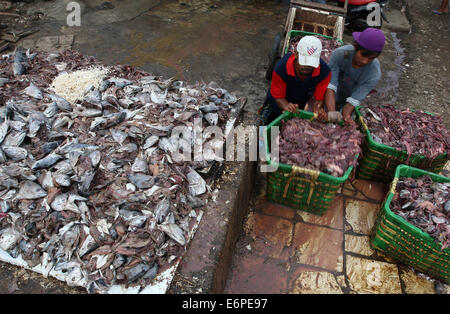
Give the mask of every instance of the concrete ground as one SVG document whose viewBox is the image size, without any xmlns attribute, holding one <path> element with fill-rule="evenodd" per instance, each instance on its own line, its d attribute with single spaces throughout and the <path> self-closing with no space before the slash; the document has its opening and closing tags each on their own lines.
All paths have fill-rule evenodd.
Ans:
<svg viewBox="0 0 450 314">
<path fill-rule="evenodd" d="M 367 241 L 373 221 L 386 187 L 375 182 L 358 181 L 354 183 L 369 199 L 360 194 L 348 183 L 327 214 L 321 218 L 266 202 L 264 197 L 265 179 L 255 168 L 253 163 L 226 164 L 226 169 L 218 184 L 223 201 L 206 213 L 170 288 L 169 293 L 312 293 L 316 292 L 333 293 L 435 293 L 447 288 L 419 276 L 408 269 L 371 250 Z M 206 1 L 202 0 L 184 1 L 149 1 L 145 0 L 119 1 L 79 0 L 82 10 L 81 27 L 70 27 L 66 24 L 68 0 L 48 1 L 37 0 L 20 7 L 23 11 L 38 18 L 27 21 L 30 25 L 38 27 L 39 31 L 19 41 L 19 45 L 45 50 L 72 48 L 108 64 L 130 64 L 157 75 L 195 81 L 212 81 L 248 100 L 243 121 L 248 124 L 256 123 L 257 119 L 254 114 L 263 101 L 269 84 L 264 77 L 274 36 L 283 30 L 289 6 L 289 1 Z M 400 11 L 402 1 L 394 1 L 390 11 L 391 23 L 382 25 L 387 39 L 386 49 L 380 57 L 383 74 L 377 93 L 370 96 L 367 102 L 382 103 L 388 102 L 434 112 L 443 116 L 445 123 L 449 126 L 449 91 L 445 73 L 448 66 L 448 16 L 435 16 L 430 12 L 440 1 L 427 0 L 408 5 L 404 13 Z M 82 289 L 72 288 L 52 279 L 44 279 L 39 275 L 2 263 L 0 267 L 0 293 L 85 293 Z M 379 265 L 388 279 L 380 285 L 367 285 L 367 272 Z M 10 27 L 21 28 L 21 21 L 11 21 Z M 346 34 L 343 42 L 351 43 L 351 36 Z"/>
<path fill-rule="evenodd" d="M 327 211 L 322 217 L 268 202 L 265 196 L 265 181 L 261 175 L 261 185 L 251 205 L 251 209 L 244 225 L 244 231 L 237 243 L 229 277 L 224 292 L 228 294 L 254 293 L 271 294 L 369 294 L 421 294 L 450 293 L 449 287 L 422 274 L 416 272 L 411 268 L 396 262 L 382 253 L 371 248 L 370 238 L 378 212 L 389 188 L 388 184 L 358 179 L 348 181 L 337 195 Z"/>
</svg>

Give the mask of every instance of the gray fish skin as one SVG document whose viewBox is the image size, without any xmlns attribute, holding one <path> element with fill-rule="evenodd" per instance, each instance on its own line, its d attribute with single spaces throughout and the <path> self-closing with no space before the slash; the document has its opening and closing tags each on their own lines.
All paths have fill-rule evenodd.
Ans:
<svg viewBox="0 0 450 314">
<path fill-rule="evenodd" d="M 115 258 L 113 262 L 113 265 L 116 269 L 124 265 L 127 261 L 127 257 L 123 255 L 119 254 L 117 254 L 116 253 Z"/>
<path fill-rule="evenodd" d="M 60 110 L 67 111 L 72 111 L 73 109 L 70 104 L 67 100 L 57 95 L 53 94 L 46 94 L 56 105 Z"/>
<path fill-rule="evenodd" d="M 52 125 L 52 129 L 57 129 L 63 127 L 72 123 L 72 120 L 67 116 L 58 116 L 54 121 Z"/>
<path fill-rule="evenodd" d="M 150 266 L 144 263 L 140 263 L 134 267 L 124 271 L 124 273 L 130 283 L 135 281 L 142 277 L 143 276 L 150 270 Z"/>
<path fill-rule="evenodd" d="M 68 187 L 71 185 L 71 180 L 69 176 L 65 174 L 59 173 L 55 173 L 53 176 L 55 181 L 59 186 Z"/>
<path fill-rule="evenodd" d="M 165 199 L 164 199 L 159 202 L 154 211 L 154 213 L 157 219 L 158 223 L 162 223 L 165 219 L 170 210 L 170 204 L 169 200 Z"/>
<path fill-rule="evenodd" d="M 1 200 L 0 203 L 0 208 L 1 212 L 6 213 L 10 211 L 12 207 L 11 206 L 10 202 L 6 200 Z"/>
<path fill-rule="evenodd" d="M 194 170 L 190 169 L 192 170 L 187 174 L 187 179 L 189 183 L 189 190 L 192 196 L 195 196 L 200 195 L 206 192 L 206 183 L 202 177 Z"/>
<path fill-rule="evenodd" d="M 114 140 L 118 143 L 122 145 L 123 143 L 127 137 L 128 136 L 127 133 L 124 132 L 119 130 L 114 129 L 110 129 L 111 134 Z"/>
<path fill-rule="evenodd" d="M 2 143 L 6 136 L 8 131 L 9 125 L 9 120 L 7 119 L 5 119 L 3 123 L 0 126 L 0 144 Z"/>
<path fill-rule="evenodd" d="M 153 280 L 156 276 L 158 272 L 158 266 L 155 262 L 153 265 L 146 273 L 142 278 L 145 279 L 149 280 Z"/>
<path fill-rule="evenodd" d="M 218 114 L 216 113 L 209 113 L 204 116 L 204 117 L 208 122 L 211 126 L 217 125 L 218 121 Z"/>
<path fill-rule="evenodd" d="M 138 216 L 131 219 L 129 223 L 130 226 L 138 228 L 142 228 L 144 226 L 147 219 L 147 217 L 142 215 L 143 216 Z"/>
<path fill-rule="evenodd" d="M 7 161 L 7 159 L 6 155 L 2 149 L 0 147 L 0 163 L 3 163 Z"/>
<path fill-rule="evenodd" d="M 171 153 L 175 151 L 175 146 L 171 141 L 172 137 L 171 139 L 166 139 L 168 138 L 164 137 L 159 140 L 158 147 L 160 148 L 167 153 Z"/>
<path fill-rule="evenodd" d="M 54 168 L 58 170 L 57 171 L 58 173 L 71 174 L 73 173 L 73 169 L 69 161 L 70 160 L 63 160 L 55 164 Z"/>
<path fill-rule="evenodd" d="M 138 146 L 137 145 L 133 143 L 129 143 L 121 147 L 116 151 L 120 153 L 125 152 L 134 152 L 138 150 Z"/>
<path fill-rule="evenodd" d="M 109 128 L 118 124 L 119 124 L 125 120 L 126 116 L 126 112 L 122 111 L 121 112 L 112 114 L 108 116 L 98 117 L 91 123 L 90 130 L 93 131 L 105 129 Z"/>
<path fill-rule="evenodd" d="M 159 137 L 157 136 L 149 136 L 151 137 L 147 138 L 143 146 L 144 151 L 145 150 L 151 147 L 159 141 Z"/>
<path fill-rule="evenodd" d="M 221 109 L 217 106 L 213 104 L 209 104 L 211 105 L 205 105 L 200 107 L 199 109 L 206 113 L 215 112 Z"/>
<path fill-rule="evenodd" d="M 17 50 L 14 56 L 13 67 L 13 72 L 14 76 L 21 75 L 25 74 L 26 70 L 25 66 L 23 64 L 26 60 L 26 58 L 23 52 L 19 50 Z"/>
<path fill-rule="evenodd" d="M 86 196 L 90 194 L 90 187 L 91 183 L 94 178 L 95 174 L 95 171 L 90 171 L 87 173 L 82 178 L 81 184 L 79 184 L 79 193 Z"/>
<path fill-rule="evenodd" d="M 58 148 L 60 154 L 66 154 L 70 152 L 78 152 L 82 154 L 91 152 L 100 149 L 100 147 L 95 145 L 86 144 L 78 143 L 68 143 L 59 149 Z"/>
<path fill-rule="evenodd" d="M 88 235 L 82 244 L 78 252 L 79 256 L 82 257 L 87 254 L 88 254 L 93 251 L 99 247 L 98 245 L 95 241 L 93 237 L 89 234 Z"/>
<path fill-rule="evenodd" d="M 0 177 L 0 186 L 3 186 L 7 188 L 7 189 L 20 187 L 19 186 L 19 183 L 17 179 L 13 178 L 3 174 L 1 174 Z"/>
<path fill-rule="evenodd" d="M 26 88 L 24 89 L 24 93 L 36 99 L 43 99 L 43 95 L 41 90 L 36 86 L 32 83 L 30 83 L 30 85 Z"/>
<path fill-rule="evenodd" d="M 85 95 L 84 100 L 90 103 L 101 103 L 99 102 L 103 99 L 102 98 L 100 91 L 94 88 L 95 89 L 91 90 Z"/>
<path fill-rule="evenodd" d="M 57 162 L 63 158 L 62 156 L 55 154 L 51 154 L 37 161 L 32 165 L 32 169 L 34 170 L 39 169 L 44 169 L 48 168 L 52 166 Z"/>
<path fill-rule="evenodd" d="M 50 119 L 51 118 L 56 115 L 59 111 L 59 109 L 55 102 L 54 102 L 47 104 L 47 107 L 44 112 L 43 112 L 46 117 Z"/>
<path fill-rule="evenodd" d="M 32 138 L 36 137 L 37 133 L 39 130 L 42 124 L 44 124 L 44 122 L 40 120 L 32 118 L 28 125 L 29 131 L 27 134 L 28 137 Z"/>
<path fill-rule="evenodd" d="M 81 111 L 78 110 L 74 112 L 76 115 L 77 116 L 87 117 L 89 118 L 102 116 L 103 112 L 102 110 L 92 109 L 85 109 Z"/>
<path fill-rule="evenodd" d="M 222 102 L 222 100 L 218 97 L 215 95 L 210 95 L 208 99 L 213 102 L 217 105 L 221 104 Z"/>
<path fill-rule="evenodd" d="M 31 61 L 36 57 L 38 53 L 37 52 L 30 54 L 30 49 L 27 49 L 26 54 L 27 59 L 30 61 Z"/>
<path fill-rule="evenodd" d="M 234 104 L 238 101 L 237 97 L 236 97 L 233 95 L 227 92 L 224 95 L 224 101 L 230 104 Z"/>
<path fill-rule="evenodd" d="M 23 185 L 21 186 L 18 195 L 15 197 L 18 199 L 23 199 L 27 200 L 38 199 L 47 196 L 47 192 L 38 184 L 31 181 L 25 181 Z"/>
<path fill-rule="evenodd" d="M 0 236 L 0 248 L 4 250 L 5 251 L 7 251 L 11 249 L 20 241 L 21 237 L 21 236 L 17 231 L 12 228 L 8 228 L 8 229 L 2 231 L 2 233 Z"/>
<path fill-rule="evenodd" d="M 9 79 L 1 77 L 0 78 L 0 86 L 1 88 L 4 84 L 9 82 Z"/>
<path fill-rule="evenodd" d="M 128 177 L 131 182 L 132 183 L 137 187 L 140 189 L 146 189 L 150 188 L 154 185 L 155 181 L 155 178 L 151 176 L 139 173 L 135 173 L 137 174 L 128 174 Z"/>
<path fill-rule="evenodd" d="M 45 156 L 57 148 L 61 143 L 61 141 L 52 141 L 54 142 L 49 142 L 42 145 L 42 151 Z"/>
<path fill-rule="evenodd" d="M 100 83 L 99 90 L 102 94 L 111 84 L 112 83 L 108 80 L 104 80 Z"/>
<path fill-rule="evenodd" d="M 136 158 L 131 168 L 131 171 L 136 172 L 148 173 L 148 165 L 146 161 L 144 159 L 140 158 Z"/>
<path fill-rule="evenodd" d="M 7 156 L 11 159 L 16 161 L 25 159 L 26 158 L 27 158 L 28 153 L 26 149 L 14 146 L 5 146 L 4 145 L 3 150 Z"/>
<path fill-rule="evenodd" d="M 9 146 L 20 146 L 23 142 L 26 136 L 26 132 L 20 131 L 16 132 L 11 132 L 7 135 L 2 144 L 2 147 Z"/>
<path fill-rule="evenodd" d="M 98 166 L 101 160 L 101 153 L 98 151 L 94 151 L 89 154 L 89 158 L 91 159 L 92 165 L 95 169 Z"/>
<path fill-rule="evenodd" d="M 124 87 L 132 84 L 133 82 L 129 80 L 120 78 L 114 78 L 116 77 L 108 79 L 109 82 L 115 84 L 116 87 L 120 88 L 124 88 Z"/>
<path fill-rule="evenodd" d="M 158 229 L 162 231 L 168 235 L 171 238 L 181 245 L 184 246 L 186 242 L 183 231 L 178 225 L 172 223 L 164 224 L 166 223 L 158 225 Z"/>
</svg>

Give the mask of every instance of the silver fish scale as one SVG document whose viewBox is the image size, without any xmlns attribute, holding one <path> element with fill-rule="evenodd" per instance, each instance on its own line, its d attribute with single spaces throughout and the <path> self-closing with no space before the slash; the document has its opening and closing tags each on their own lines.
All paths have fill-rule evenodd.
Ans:
<svg viewBox="0 0 450 314">
<path fill-rule="evenodd" d="M 170 136 L 175 127 L 192 125 L 195 118 L 204 118 L 210 124 L 225 129 L 223 119 L 229 112 L 230 105 L 237 102 L 238 98 L 215 83 L 197 83 L 193 85 L 147 74 L 135 76 L 128 67 L 106 66 L 112 75 L 105 77 L 95 86 L 89 86 L 85 91 L 84 97 L 73 104 L 49 89 L 37 87 L 47 74 L 34 71 L 27 72 L 28 61 L 33 59 L 32 65 L 51 69 L 60 74 L 71 64 L 73 68 L 90 68 L 93 59 L 69 50 L 65 54 L 28 51 L 26 55 L 20 51 L 0 62 L 10 62 L 14 58 L 13 72 L 17 77 L 11 77 L 11 67 L 0 67 L 0 85 L 25 80 L 31 83 L 22 90 L 6 92 L 6 106 L 0 109 L 0 184 L 2 188 L 0 203 L 1 213 L 8 213 L 8 222 L 2 221 L 0 245 L 14 256 L 21 256 L 32 265 L 41 265 L 43 275 L 48 276 L 53 271 L 66 272 L 66 282 L 71 285 L 82 285 L 92 292 L 104 293 L 118 282 L 131 286 L 150 282 L 157 276 L 159 267 L 172 262 L 177 256 L 171 255 L 184 250 L 172 248 L 187 246 L 189 227 L 207 202 L 208 192 L 206 183 L 196 170 L 208 169 L 213 162 L 177 164 L 173 162 L 171 154 L 180 144 Z M 46 224 L 15 224 L 19 218 L 26 222 L 46 219 Z M 37 241 L 34 254 L 25 255 L 31 246 L 29 241 Z M 106 267 L 112 270 L 115 278 L 104 279 Z M 72 222 L 61 225 L 62 217 L 69 217 Z M 137 263 L 131 270 L 123 268 L 128 263 Z M 107 247 L 112 243 L 118 248 L 116 252 Z M 143 257 L 151 258 L 154 262 L 143 262 Z M 23 234 L 27 234 L 27 241 L 22 241 Z M 74 261 L 74 256 L 80 257 L 81 261 Z"/>
</svg>

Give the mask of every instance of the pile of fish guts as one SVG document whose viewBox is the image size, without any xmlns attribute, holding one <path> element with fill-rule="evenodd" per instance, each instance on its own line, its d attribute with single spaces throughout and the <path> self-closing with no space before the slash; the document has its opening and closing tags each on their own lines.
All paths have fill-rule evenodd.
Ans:
<svg viewBox="0 0 450 314">
<path fill-rule="evenodd" d="M 0 248 L 14 258 L 21 257 L 31 268 L 39 266 L 46 277 L 53 272 L 64 274 L 68 285 L 85 287 L 90 293 L 105 293 L 114 285 L 146 287 L 166 267 L 181 257 L 186 247 L 189 231 L 207 200 L 210 190 L 202 176 L 211 166 L 212 160 L 174 162 L 169 132 L 176 126 L 192 127 L 195 119 L 201 119 L 202 127 L 214 125 L 224 129 L 237 98 L 214 82 L 189 85 L 184 81 L 166 80 L 124 65 L 103 66 L 93 58 L 74 51 L 55 53 L 18 51 L 2 57 L 0 67 Z M 106 74 L 89 86 L 81 86 L 81 80 L 69 80 L 70 74 L 83 70 L 88 70 L 100 65 Z M 64 75 L 68 76 L 67 90 L 77 96 L 77 88 L 83 88 L 76 100 L 69 101 L 55 92 L 52 83 Z"/>
</svg>

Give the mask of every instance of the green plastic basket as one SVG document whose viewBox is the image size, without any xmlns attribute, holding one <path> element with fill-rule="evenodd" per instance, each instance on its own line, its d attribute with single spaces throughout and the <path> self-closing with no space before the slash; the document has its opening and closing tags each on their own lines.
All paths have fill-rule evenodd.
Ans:
<svg viewBox="0 0 450 314">
<path fill-rule="evenodd" d="M 441 249 L 441 244 L 437 243 L 430 235 L 408 222 L 403 218 L 393 213 L 390 208 L 390 204 L 395 194 L 397 185 L 399 178 L 408 177 L 415 178 L 427 175 L 431 177 L 434 182 L 450 182 L 450 178 L 420 169 L 403 165 L 399 165 L 396 170 L 395 177 L 392 182 L 390 190 L 378 214 L 376 222 L 372 231 L 370 244 L 373 248 L 383 252 L 388 256 L 396 260 L 412 267 L 421 272 L 450 284 L 450 248 Z"/>
<path fill-rule="evenodd" d="M 337 38 L 325 35 L 319 33 L 307 32 L 305 31 L 291 30 L 288 35 L 289 36 L 287 40 L 288 45 L 285 48 L 284 54 L 288 54 L 291 38 L 295 37 L 299 35 L 309 36 L 313 36 L 315 35 L 328 39 L 333 40 L 337 40 L 342 45 L 344 44 L 342 40 Z"/>
<path fill-rule="evenodd" d="M 370 130 L 368 128 L 360 111 L 361 106 L 357 106 L 355 110 L 358 120 L 362 127 L 365 133 L 365 140 L 362 148 L 363 152 L 356 174 L 356 178 L 385 182 L 391 182 L 394 177 L 395 171 L 398 165 L 405 164 L 431 172 L 438 173 L 444 168 L 446 163 L 448 160 L 448 154 L 446 153 L 440 155 L 433 159 L 429 159 L 422 155 L 418 154 L 413 154 L 408 158 L 408 153 L 404 150 L 398 150 L 392 147 L 375 142 L 372 137 Z"/>
<path fill-rule="evenodd" d="M 338 190 L 348 178 L 354 166 L 349 167 L 342 177 L 337 177 L 318 171 L 276 162 L 271 160 L 270 155 L 270 143 L 268 140 L 271 135 L 271 128 L 274 126 L 279 126 L 282 120 L 288 120 L 294 117 L 298 117 L 302 119 L 314 120 L 318 115 L 305 111 L 301 110 L 296 113 L 285 112 L 271 123 L 265 129 L 263 133 L 267 164 L 278 167 L 276 171 L 268 173 L 267 192 L 267 199 L 271 202 L 281 204 L 298 210 L 302 210 L 317 215 L 323 215 L 329 208 Z M 354 157 L 357 161 L 358 155 Z"/>
</svg>

